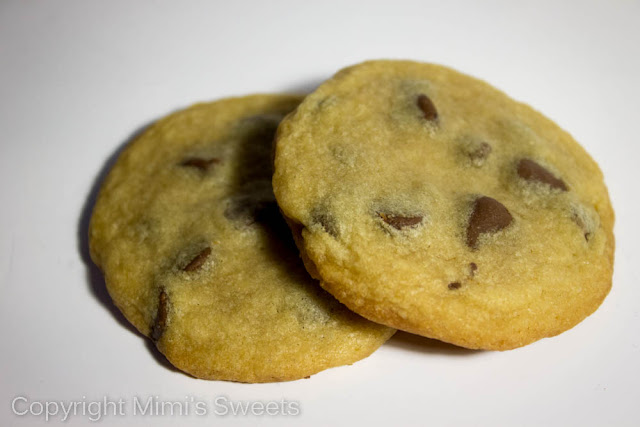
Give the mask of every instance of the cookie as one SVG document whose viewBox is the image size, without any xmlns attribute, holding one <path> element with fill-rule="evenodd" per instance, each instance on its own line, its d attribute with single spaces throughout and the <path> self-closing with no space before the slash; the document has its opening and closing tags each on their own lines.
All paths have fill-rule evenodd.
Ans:
<svg viewBox="0 0 640 427">
<path fill-rule="evenodd" d="M 321 285 L 354 311 L 370 319 L 389 326 L 473 349 L 511 349 L 560 333 L 574 326 L 599 307 L 611 287 L 614 246 L 613 226 L 614 215 L 599 167 L 571 136 L 531 107 L 517 102 L 486 83 L 441 66 L 407 61 L 371 61 L 342 70 L 307 97 L 278 129 L 273 185 L 276 198 L 293 231 L 309 272 L 321 281 Z"/>
<path fill-rule="evenodd" d="M 330 367 L 352 363 L 369 355 L 393 334 L 393 330 L 369 321 L 351 312 L 320 287 L 305 271 L 288 229 L 278 210 L 271 188 L 273 135 L 281 118 L 301 101 L 297 96 L 257 95 L 197 105 L 171 115 L 152 125 L 122 153 L 103 184 L 92 217 L 89 229 L 91 256 L 104 273 L 106 284 L 113 301 L 131 323 L 143 334 L 149 336 L 172 364 L 195 377 L 246 382 L 271 382 L 303 378 Z"/>
</svg>

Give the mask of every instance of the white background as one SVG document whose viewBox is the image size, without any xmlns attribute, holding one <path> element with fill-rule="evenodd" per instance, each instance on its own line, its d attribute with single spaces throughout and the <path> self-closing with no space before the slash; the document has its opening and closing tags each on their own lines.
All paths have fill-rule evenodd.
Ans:
<svg viewBox="0 0 640 427">
<path fill-rule="evenodd" d="M 42 417 L 13 415 L 10 404 L 13 397 L 62 401 L 146 397 L 180 401 L 189 396 L 209 402 L 219 395 L 234 400 L 297 400 L 303 413 L 296 417 L 215 416 L 212 405 L 204 417 L 105 417 L 102 425 L 241 425 L 256 423 L 263 425 L 639 425 L 640 361 L 639 206 L 640 2 L 631 0 L 571 1 L 343 1 L 325 0 L 315 4 L 303 1 L 110 1 L 1 1 L 0 14 L 0 426 L 44 424 Z M 252 385 L 196 380 L 170 368 L 144 338 L 132 330 L 109 301 L 101 277 L 87 260 L 86 227 L 96 187 L 114 153 L 138 130 L 161 116 L 195 102 L 256 92 L 308 91 L 342 67 L 369 58 L 406 58 L 445 64 L 481 78 L 547 114 L 576 137 L 602 166 L 617 215 L 617 250 L 613 290 L 597 312 L 571 331 L 510 352 L 473 352 L 401 333 L 368 359 L 290 383 Z M 87 417 L 75 416 L 68 425 L 90 424 Z"/>
</svg>

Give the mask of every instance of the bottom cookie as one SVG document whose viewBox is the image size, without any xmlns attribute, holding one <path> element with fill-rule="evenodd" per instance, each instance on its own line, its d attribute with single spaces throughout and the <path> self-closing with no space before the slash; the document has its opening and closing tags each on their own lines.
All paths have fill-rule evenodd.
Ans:
<svg viewBox="0 0 640 427">
<path fill-rule="evenodd" d="M 257 95 L 196 105 L 162 119 L 148 129 L 122 153 L 104 183 L 94 209 L 89 232 L 92 258 L 104 273 L 108 290 L 115 304 L 140 332 L 150 337 L 174 366 L 198 378 L 252 382 L 284 381 L 304 378 L 331 367 L 353 363 L 371 354 L 393 334 L 394 330 L 369 321 L 350 311 L 319 286 L 308 274 L 301 263 L 290 232 L 279 213 L 271 188 L 271 142 L 279 121 L 300 102 L 300 97 L 281 95 Z"/>
</svg>

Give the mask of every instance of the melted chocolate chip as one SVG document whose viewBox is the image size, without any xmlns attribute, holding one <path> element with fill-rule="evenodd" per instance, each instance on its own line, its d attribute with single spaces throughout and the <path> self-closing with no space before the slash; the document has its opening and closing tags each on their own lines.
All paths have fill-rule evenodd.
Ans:
<svg viewBox="0 0 640 427">
<path fill-rule="evenodd" d="M 204 249 L 196 256 L 184 267 L 183 266 L 183 271 L 192 272 L 197 270 L 202 267 L 208 257 L 211 253 L 211 249 L 212 248 L 208 247 Z"/>
<path fill-rule="evenodd" d="M 468 154 L 470 159 L 475 163 L 480 163 L 488 157 L 492 151 L 492 147 L 488 143 L 483 141 L 471 150 Z"/>
<path fill-rule="evenodd" d="M 329 234 L 334 237 L 338 237 L 338 228 L 335 219 L 331 215 L 326 212 L 322 211 L 317 211 L 312 215 L 312 219 L 313 223 L 318 224 L 322 227 L 323 230 Z"/>
<path fill-rule="evenodd" d="M 386 223 L 398 230 L 409 227 L 413 227 L 421 223 L 423 218 L 422 216 L 405 216 L 393 214 L 389 214 L 381 212 L 378 212 L 379 217 Z"/>
<path fill-rule="evenodd" d="M 513 218 L 507 208 L 495 199 L 485 196 L 480 196 L 474 203 L 472 213 L 469 220 L 467 230 L 467 245 L 473 249 L 477 249 L 478 239 L 481 234 L 490 233 L 494 233 L 507 227 L 512 222 Z"/>
<path fill-rule="evenodd" d="M 520 160 L 517 166 L 517 174 L 522 178 L 528 181 L 538 182 L 549 185 L 552 188 L 567 191 L 568 189 L 563 180 L 556 177 L 550 172 L 542 166 L 530 159 L 525 159 Z"/>
<path fill-rule="evenodd" d="M 249 226 L 257 222 L 265 223 L 269 224 L 280 219 L 280 215 L 278 207 L 272 196 L 268 196 L 261 194 L 250 194 L 248 195 L 242 195 L 232 198 L 224 212 L 224 217 L 238 224 L 245 226 Z"/>
<path fill-rule="evenodd" d="M 417 104 L 423 113 L 425 119 L 429 121 L 436 121 L 438 118 L 438 113 L 433 103 L 429 97 L 424 94 L 420 94 L 417 99 Z"/>
<path fill-rule="evenodd" d="M 151 329 L 150 338 L 154 341 L 158 341 L 163 335 L 167 325 L 168 305 L 168 298 L 166 293 L 164 289 L 161 289 L 158 298 L 158 305 L 155 319 Z"/>
<path fill-rule="evenodd" d="M 476 263 L 473 262 L 469 264 L 470 274 L 472 276 L 474 276 L 478 268 Z"/>
<path fill-rule="evenodd" d="M 591 231 L 588 226 L 588 225 L 585 221 L 581 216 L 574 212 L 571 218 L 578 226 L 583 231 L 584 237 L 587 242 L 589 241 L 592 235 Z"/>
<path fill-rule="evenodd" d="M 453 282 L 448 284 L 448 289 L 452 290 L 456 290 L 461 288 L 461 286 L 462 286 L 460 282 Z"/>
<path fill-rule="evenodd" d="M 193 167 L 198 169 L 204 172 L 208 170 L 211 165 L 220 163 L 220 159 L 214 158 L 207 159 L 195 157 L 191 157 L 184 160 L 181 164 L 181 166 Z"/>
<path fill-rule="evenodd" d="M 244 223 L 244 225 L 249 225 L 255 222 L 255 218 L 259 202 L 257 197 L 250 195 L 242 195 L 231 198 L 228 205 L 224 212 L 224 216 L 229 220 Z"/>
</svg>

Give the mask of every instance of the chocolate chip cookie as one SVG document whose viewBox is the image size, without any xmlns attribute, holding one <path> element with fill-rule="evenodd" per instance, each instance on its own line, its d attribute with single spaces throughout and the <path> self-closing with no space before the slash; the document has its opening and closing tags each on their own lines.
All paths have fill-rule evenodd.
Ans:
<svg viewBox="0 0 640 427">
<path fill-rule="evenodd" d="M 342 70 L 310 95 L 279 125 L 273 181 L 275 196 L 294 233 L 308 270 L 325 288 L 351 309 L 376 322 L 470 348 L 506 350 L 561 333 L 575 325 L 598 308 L 611 287 L 614 247 L 613 225 L 614 215 L 602 175 L 596 163 L 570 135 L 531 107 L 513 100 L 486 83 L 442 66 L 405 61 L 371 61 Z"/>
<path fill-rule="evenodd" d="M 93 213 L 89 232 L 92 258 L 104 272 L 107 288 L 114 302 L 130 322 L 142 333 L 150 337 L 170 362 L 180 369 L 200 378 L 252 382 L 282 381 L 303 378 L 327 368 L 352 363 L 369 355 L 391 336 L 394 330 L 369 321 L 348 310 L 310 278 L 299 258 L 289 230 L 279 212 L 271 188 L 273 135 L 282 117 L 296 107 L 301 99 L 295 96 L 257 95 L 196 105 L 162 119 L 150 127 L 122 153 L 103 185 Z"/>
</svg>

